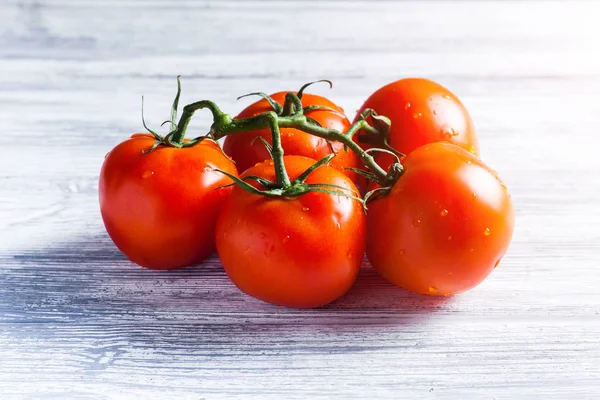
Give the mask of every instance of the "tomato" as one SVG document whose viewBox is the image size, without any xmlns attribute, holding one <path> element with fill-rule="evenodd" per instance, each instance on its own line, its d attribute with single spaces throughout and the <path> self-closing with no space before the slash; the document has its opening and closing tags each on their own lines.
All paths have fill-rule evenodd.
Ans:
<svg viewBox="0 0 600 400">
<path fill-rule="evenodd" d="M 231 189 L 219 187 L 232 183 L 231 179 L 219 172 L 210 169 L 217 168 L 237 176 L 236 166 L 221 151 L 216 143 L 206 140 L 192 147 L 180 148 L 160 146 L 151 152 L 143 155 L 154 143 L 153 135 L 137 134 L 116 146 L 105 158 L 99 178 L 99 195 L 101 214 L 108 233 L 121 252 L 133 262 L 150 269 L 172 269 L 199 263 L 215 251 L 214 233 L 218 211 Z"/>
<path fill-rule="evenodd" d="M 293 198 L 271 197 L 249 193 L 239 187 L 235 187 L 225 203 L 217 221 L 216 234 L 217 252 L 230 279 L 244 292 L 264 301 L 279 305 L 300 308 L 310 308 L 324 305 L 342 296 L 352 285 L 359 271 L 365 248 L 366 217 L 359 202 L 350 198 L 326 193 L 312 192 Z M 305 182 L 332 184 L 356 191 L 356 187 L 348 177 L 336 169 L 328 166 L 321 166 L 310 174 Z M 284 156 L 284 162 L 290 178 L 294 179 L 316 161 L 302 156 Z M 265 161 L 244 172 L 241 176 L 255 175 L 275 181 L 273 161 Z M 247 181 L 256 187 L 261 188 L 255 181 Z"/>
<path fill-rule="evenodd" d="M 244 171 L 258 163 L 270 158 L 269 154 L 264 145 L 258 140 L 254 140 L 258 136 L 264 138 L 267 142 L 272 143 L 272 135 L 269 129 L 250 131 L 232 135 L 226 137 L 223 146 L 224 151 L 235 161 L 239 171 Z M 316 159 L 321 159 L 331 152 L 326 140 L 292 128 L 281 128 L 281 135 L 282 146 L 286 155 L 298 155 Z M 302 97 L 303 107 L 317 105 L 330 107 L 338 112 L 318 110 L 310 111 L 306 115 L 320 123 L 323 127 L 337 130 L 344 133 L 351 124 L 346 117 L 342 108 L 323 97 L 305 93 Z M 350 150 L 345 151 L 342 143 L 332 142 L 333 149 L 337 154 L 330 164 L 350 177 L 361 189 L 364 185 L 364 179 L 354 172 L 343 169 L 348 167 L 359 168 L 363 166 L 358 156 Z M 245 108 L 236 118 L 246 118 L 258 115 L 273 110 L 271 106 L 264 98 Z M 270 95 L 276 102 L 283 104 L 287 92 L 280 92 Z"/>
<path fill-rule="evenodd" d="M 404 172 L 388 194 L 370 203 L 367 220 L 367 256 L 374 267 L 389 281 L 413 292 L 436 295 L 449 295 L 465 291 L 479 284 L 494 270 L 509 247 L 513 232 L 514 214 L 510 194 L 495 172 L 466 150 L 448 143 L 438 142 L 421 147 L 409 154 L 404 161 Z"/>
<path fill-rule="evenodd" d="M 358 120 L 361 113 L 368 108 L 375 110 L 377 114 L 386 116 L 392 121 L 388 142 L 393 148 L 401 153 L 408 154 L 423 145 L 434 142 L 445 141 L 459 146 L 478 156 L 479 146 L 473 122 L 466 108 L 454 94 L 444 87 L 430 80 L 419 78 L 408 78 L 393 82 L 379 89 L 369 97 L 358 112 L 355 120 Z M 378 163 L 387 169 L 394 160 L 392 156 L 378 152 L 375 157 Z M 359 143 L 361 133 L 354 138 Z M 363 145 L 365 149 L 371 146 Z"/>
</svg>

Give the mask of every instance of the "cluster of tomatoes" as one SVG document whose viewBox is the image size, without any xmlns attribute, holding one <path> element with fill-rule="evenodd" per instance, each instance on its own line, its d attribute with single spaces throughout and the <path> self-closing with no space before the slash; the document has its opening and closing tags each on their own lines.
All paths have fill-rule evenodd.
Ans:
<svg viewBox="0 0 600 400">
<path fill-rule="evenodd" d="M 376 126 L 384 115 L 389 123 L 378 136 L 362 130 L 349 139 L 360 146 L 326 139 L 296 127 L 281 127 L 275 135 L 273 127 L 238 124 L 234 133 L 225 135 L 223 147 L 209 137 L 192 141 L 182 141 L 181 121 L 169 135 L 137 134 L 116 146 L 106 157 L 100 175 L 99 189 L 101 212 L 107 231 L 118 248 L 132 261 L 146 268 L 167 270 L 200 263 L 216 250 L 227 274 L 242 291 L 267 302 L 292 307 L 318 307 L 334 301 L 348 291 L 358 274 L 365 252 L 371 264 L 385 278 L 400 287 L 422 294 L 447 296 L 473 288 L 491 273 L 508 249 L 513 233 L 514 215 L 510 194 L 495 172 L 478 159 L 479 146 L 472 119 L 459 99 L 444 87 L 425 79 L 402 79 L 379 89 L 368 98 L 355 118 Z M 296 92 L 307 120 L 340 138 L 352 125 L 340 107 L 324 97 Z M 229 122 L 258 121 L 263 114 L 284 115 L 289 93 L 279 92 L 255 102 Z M 363 162 L 372 158 L 388 176 L 372 182 L 366 178 L 375 176 Z M 370 199 L 364 208 L 364 195 Z"/>
</svg>

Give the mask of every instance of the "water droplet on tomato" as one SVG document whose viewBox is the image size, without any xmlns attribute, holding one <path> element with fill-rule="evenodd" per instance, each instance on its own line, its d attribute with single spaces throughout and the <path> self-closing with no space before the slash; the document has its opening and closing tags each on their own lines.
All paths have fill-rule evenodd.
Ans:
<svg viewBox="0 0 600 400">
<path fill-rule="evenodd" d="M 449 241 L 451 241 L 453 239 L 452 236 L 448 236 L 447 239 Z"/>
<path fill-rule="evenodd" d="M 210 172 L 214 170 L 210 167 L 204 167 L 203 170 L 203 172 Z"/>
<path fill-rule="evenodd" d="M 404 249 L 400 249 L 399 251 L 399 255 L 401 256 L 405 256 L 406 255 L 406 251 Z"/>
<path fill-rule="evenodd" d="M 469 160 L 468 159 L 467 164 L 471 165 L 469 164 L 471 164 L 473 163 Z"/>
<path fill-rule="evenodd" d="M 405 105 L 405 110 L 409 110 L 407 109 L 411 107 L 411 103 L 409 102 L 408 101 Z"/>
<path fill-rule="evenodd" d="M 142 174 L 142 178 L 145 179 L 146 179 L 152 176 L 153 174 L 154 176 L 154 171 L 148 171 L 150 170 L 146 171 Z"/>
<path fill-rule="evenodd" d="M 341 226 L 340 222 L 337 222 L 336 225 L 337 229 L 340 230 L 341 230 Z"/>
<path fill-rule="evenodd" d="M 447 216 L 449 212 L 448 211 L 447 209 L 443 209 L 440 213 L 441 216 L 443 217 Z"/>
<path fill-rule="evenodd" d="M 490 236 L 491 234 L 491 230 L 488 228 L 487 227 L 484 231 L 484 235 L 486 236 Z"/>
<path fill-rule="evenodd" d="M 438 289 L 434 287 L 429 287 L 429 290 L 428 288 L 429 293 L 434 294 L 436 294 L 438 291 Z"/>
<path fill-rule="evenodd" d="M 433 110 L 433 115 L 437 115 L 437 110 Z"/>
<path fill-rule="evenodd" d="M 416 119 L 422 116 L 422 115 L 420 112 L 418 113 L 413 114 L 413 118 Z"/>
<path fill-rule="evenodd" d="M 452 276 L 453 273 L 452 272 L 448 272 L 448 275 L 451 276 Z"/>
<path fill-rule="evenodd" d="M 415 227 L 419 227 L 421 224 L 422 223 L 420 219 L 416 218 L 414 218 L 412 222 L 412 225 Z"/>
<path fill-rule="evenodd" d="M 475 199 L 477 196 L 477 194 L 476 193 L 472 193 L 472 195 Z"/>
<path fill-rule="evenodd" d="M 353 257 L 352 251 L 350 250 L 349 250 L 346 255 L 347 255 L 347 258 L 350 259 Z"/>
<path fill-rule="evenodd" d="M 282 241 L 283 244 L 287 243 L 290 239 L 290 236 L 288 235 L 284 237 Z"/>
<path fill-rule="evenodd" d="M 305 211 L 309 211 L 309 207 L 303 207 L 302 210 Z"/>
<path fill-rule="evenodd" d="M 468 149 L 469 152 L 473 154 L 475 154 L 476 150 L 476 149 L 472 144 Z"/>
<path fill-rule="evenodd" d="M 442 96 L 444 97 L 442 98 L 449 99 L 451 98 L 450 95 L 446 94 Z"/>
</svg>

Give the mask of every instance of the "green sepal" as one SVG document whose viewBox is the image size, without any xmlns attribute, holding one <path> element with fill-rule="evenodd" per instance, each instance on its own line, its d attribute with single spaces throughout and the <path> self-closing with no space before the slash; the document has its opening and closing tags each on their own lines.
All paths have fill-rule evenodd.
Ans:
<svg viewBox="0 0 600 400">
<path fill-rule="evenodd" d="M 174 121 L 170 120 L 167 120 L 163 121 L 160 125 L 161 127 L 168 123 L 175 124 Z"/>
<path fill-rule="evenodd" d="M 335 190 L 331 190 L 322 188 L 316 185 L 308 184 L 308 192 L 318 192 L 345 197 L 359 202 L 361 205 L 365 214 L 367 211 L 366 202 L 362 198 L 342 192 Z M 347 189 L 338 186 L 337 185 L 337 189 Z"/>
<path fill-rule="evenodd" d="M 141 152 L 144 154 L 148 154 L 154 150 L 160 145 L 162 144 L 162 142 L 157 140 L 156 140 L 150 148 Z"/>
<path fill-rule="evenodd" d="M 330 88 L 330 90 L 333 86 L 332 82 L 328 80 L 316 80 L 318 81 L 313 81 L 305 84 L 298 90 L 297 95 L 298 98 L 301 99 L 304 91 L 305 89 L 314 84 L 324 82 L 329 84 Z"/>
<path fill-rule="evenodd" d="M 209 140 L 206 135 L 205 135 L 194 138 L 188 141 L 184 141 L 181 145 L 181 148 L 193 147 L 194 146 L 205 140 Z M 221 151 L 222 153 L 222 148 Z"/>
<path fill-rule="evenodd" d="M 142 122 L 145 129 L 154 136 L 157 141 L 163 142 L 163 137 L 162 137 L 157 133 L 150 129 L 147 125 L 145 121 L 144 114 L 144 96 L 142 96 L 141 106 Z"/>
<path fill-rule="evenodd" d="M 340 114 L 340 112 L 330 107 L 317 105 L 312 105 L 314 106 L 307 106 L 303 108 L 303 109 L 304 114 L 314 111 L 328 111 L 336 113 L 336 114 Z"/>
<path fill-rule="evenodd" d="M 219 172 L 225 175 L 234 181 L 232 184 L 221 186 L 218 188 L 230 187 L 228 186 L 236 185 L 248 192 L 253 194 L 262 195 L 269 195 L 266 193 L 258 189 L 236 176 L 225 171 L 218 169 L 213 169 L 213 171 Z"/>
<path fill-rule="evenodd" d="M 261 136 L 256 136 L 251 140 L 250 145 L 253 145 L 256 140 L 259 140 L 266 148 L 272 160 L 273 157 L 272 151 L 273 149 L 270 143 L 265 139 Z"/>
<path fill-rule="evenodd" d="M 292 183 L 292 184 L 303 183 L 312 172 L 323 165 L 328 163 L 332 158 L 336 156 L 335 152 L 334 154 L 329 154 L 318 161 L 314 164 L 312 165 L 295 179 Z"/>
<path fill-rule="evenodd" d="M 177 77 L 177 93 L 172 105 L 170 121 L 171 121 L 171 129 L 172 131 L 176 129 L 177 125 L 175 121 L 177 120 L 178 107 L 181 91 L 181 80 L 180 82 L 181 77 L 179 74 Z"/>
<path fill-rule="evenodd" d="M 389 187 L 381 187 L 370 191 L 365 195 L 364 199 L 365 205 L 368 204 L 373 201 L 386 195 L 390 192 L 391 188 Z"/>
<path fill-rule="evenodd" d="M 239 100 L 248 96 L 252 96 L 256 95 L 261 97 L 268 101 L 268 103 L 272 106 L 273 110 L 277 115 L 281 115 L 283 109 L 282 105 L 277 102 L 270 96 L 262 92 L 255 92 L 247 94 L 241 96 L 236 99 Z"/>
<path fill-rule="evenodd" d="M 376 180 L 376 175 L 370 172 L 356 168 L 350 167 L 346 167 L 343 169 L 348 170 L 350 170 L 358 174 L 367 179 L 372 180 Z"/>
<path fill-rule="evenodd" d="M 371 148 L 366 150 L 365 149 L 365 153 L 370 154 L 368 153 L 375 152 L 379 152 L 389 154 L 395 157 L 396 163 L 400 163 L 400 160 L 398 154 L 395 152 L 387 149 L 377 148 Z"/>
</svg>

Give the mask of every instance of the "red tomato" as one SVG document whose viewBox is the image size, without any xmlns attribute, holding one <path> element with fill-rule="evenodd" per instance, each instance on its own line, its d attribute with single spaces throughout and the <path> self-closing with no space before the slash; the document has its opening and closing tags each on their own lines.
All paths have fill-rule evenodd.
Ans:
<svg viewBox="0 0 600 400">
<path fill-rule="evenodd" d="M 253 140 L 258 136 L 263 137 L 267 142 L 272 143 L 272 132 L 268 129 L 250 131 L 232 135 L 226 137 L 223 146 L 224 151 L 235 161 L 239 171 L 244 171 L 259 162 L 270 159 L 269 154 L 264 145 L 258 140 Z M 326 140 L 292 128 L 281 128 L 281 135 L 282 146 L 286 155 L 299 155 L 319 160 L 332 152 L 331 151 Z M 344 133 L 351 124 L 346 117 L 342 108 L 323 97 L 305 93 L 302 97 L 303 107 L 317 105 L 331 107 L 339 112 L 315 110 L 305 114 L 320 123 L 323 127 L 337 130 Z M 364 179 L 357 174 L 349 170 L 345 170 L 345 167 L 362 168 L 363 166 L 358 156 L 350 150 L 346 151 L 340 142 L 332 142 L 333 149 L 337 154 L 329 164 L 346 174 L 360 187 L 364 187 Z M 274 110 L 265 99 L 261 99 L 243 110 L 236 118 L 247 118 Z M 279 92 L 270 96 L 277 102 L 283 104 L 287 92 Z"/>
<path fill-rule="evenodd" d="M 434 143 L 418 148 L 404 159 L 404 172 L 388 195 L 373 201 L 369 206 L 367 221 L 367 255 L 373 266 L 389 281 L 413 292 L 436 295 L 449 295 L 465 291 L 477 285 L 487 277 L 498 264 L 508 248 L 513 234 L 514 212 L 509 193 L 494 171 L 481 162 L 477 157 L 463 149 L 447 143 Z"/>
<path fill-rule="evenodd" d="M 99 196 L 101 213 L 108 233 L 116 245 L 131 261 L 149 269 L 172 269 L 199 263 L 215 251 L 214 235 L 217 213 L 232 188 L 219 188 L 233 182 L 224 175 L 210 169 L 215 168 L 237 175 L 234 163 L 222 154 L 217 144 L 211 141 L 204 141 L 193 147 L 177 148 L 160 146 L 148 154 L 142 154 L 154 144 L 153 135 L 137 134 L 118 145 L 107 155 L 101 170 L 99 182 Z"/>
<path fill-rule="evenodd" d="M 478 142 L 473 122 L 466 108 L 454 94 L 442 86 L 430 80 L 419 78 L 408 78 L 393 82 L 379 89 L 369 97 L 358 112 L 355 122 L 366 108 L 374 109 L 378 114 L 388 117 L 392 121 L 388 142 L 393 148 L 402 153 L 408 154 L 423 145 L 434 142 L 445 141 L 462 147 L 475 155 L 479 154 Z M 376 152 L 376 161 L 386 169 L 394 160 L 391 155 Z M 359 136 L 355 136 L 356 141 L 360 143 Z M 366 148 L 371 146 L 362 145 Z"/>
<path fill-rule="evenodd" d="M 217 250 L 228 276 L 244 292 L 264 301 L 279 305 L 300 308 L 318 307 L 329 303 L 343 295 L 352 285 L 359 271 L 364 252 L 366 218 L 359 202 L 342 196 L 313 192 L 293 198 L 277 198 L 248 193 L 239 187 L 235 187 L 225 203 L 218 219 L 216 231 Z M 333 184 L 356 191 L 356 187 L 348 177 L 332 167 L 322 166 L 311 173 L 305 182 Z M 302 156 L 285 156 L 284 161 L 290 178 L 294 179 L 316 161 Z M 275 175 L 272 161 L 266 161 L 247 170 L 241 176 L 255 175 L 274 181 Z M 259 187 L 255 181 L 247 181 Z"/>
</svg>

